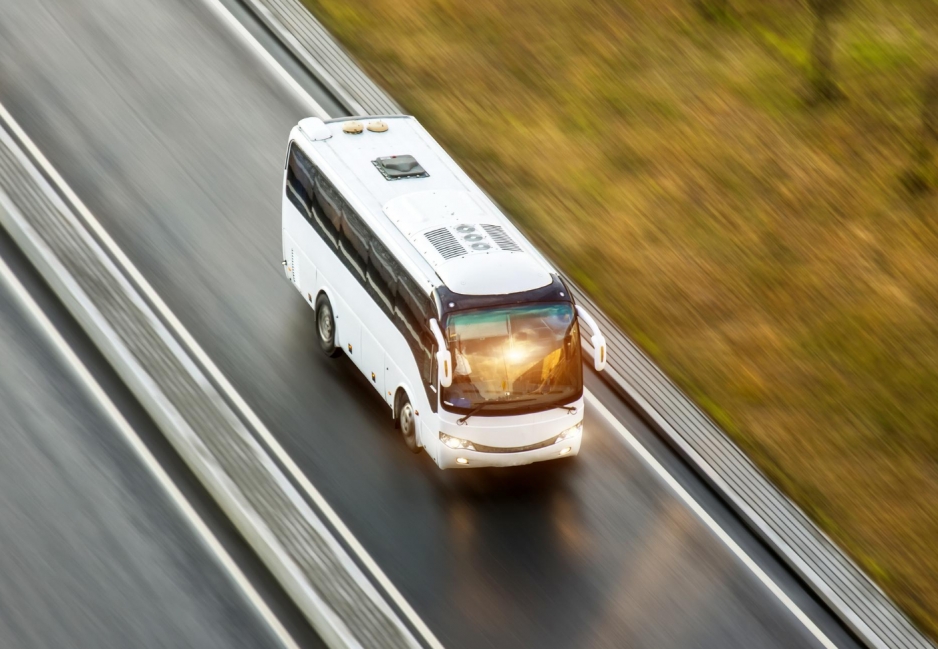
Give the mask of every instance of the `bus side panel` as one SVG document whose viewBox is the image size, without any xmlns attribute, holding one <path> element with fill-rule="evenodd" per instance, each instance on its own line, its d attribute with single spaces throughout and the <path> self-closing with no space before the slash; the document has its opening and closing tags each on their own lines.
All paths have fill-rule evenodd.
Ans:
<svg viewBox="0 0 938 649">
<path fill-rule="evenodd" d="M 367 327 L 362 327 L 362 357 L 363 371 L 370 380 L 373 387 L 383 396 L 385 391 L 385 372 L 386 368 L 385 359 L 385 350 L 374 337 Z M 374 320 L 367 322 L 377 324 Z"/>
<path fill-rule="evenodd" d="M 298 288 L 311 307 L 315 309 L 315 302 L 317 283 L 317 269 L 305 252 L 300 247 L 297 262 L 299 266 L 299 278 L 300 282 Z"/>
<path fill-rule="evenodd" d="M 390 406 L 394 407 L 394 394 L 399 387 L 407 384 L 406 378 L 390 354 L 387 354 L 386 369 L 385 379 L 387 388 L 385 391 L 385 399 Z"/>
<path fill-rule="evenodd" d="M 297 263 L 300 247 L 285 228 L 282 232 L 283 250 L 283 259 L 285 262 L 285 271 L 288 278 L 297 290 L 301 290 L 299 284 L 300 272 Z"/>
<path fill-rule="evenodd" d="M 419 418 L 421 429 L 421 438 L 420 442 L 424 447 L 426 451 L 438 466 L 441 460 L 439 452 L 440 444 L 437 440 L 439 427 L 437 421 L 437 415 L 428 411 L 425 417 L 422 413 Z"/>
<path fill-rule="evenodd" d="M 309 304 L 311 308 L 315 308 L 315 299 L 317 291 L 317 269 L 301 246 L 285 230 L 284 238 L 286 253 L 288 276 Z"/>
<path fill-rule="evenodd" d="M 360 370 L 362 353 L 361 343 L 362 325 L 356 311 L 356 305 L 348 298 L 353 297 L 357 285 L 344 267 L 294 208 L 290 205 L 284 209 L 294 213 L 289 219 L 291 232 L 295 234 L 292 238 L 298 242 L 298 256 L 316 260 L 316 264 L 309 260 L 310 268 L 315 268 L 314 280 L 304 286 L 303 290 L 311 296 L 313 306 L 319 293 L 325 292 L 331 303 L 335 320 L 336 343 L 353 361 Z M 302 273 L 303 261 L 300 266 Z"/>
<path fill-rule="evenodd" d="M 388 403 L 392 407 L 395 392 L 398 386 L 404 386 L 414 407 L 418 411 L 419 435 L 427 440 L 426 422 L 435 427 L 436 416 L 432 411 L 422 381 L 419 367 L 407 340 L 332 249 L 326 243 L 285 195 L 282 204 L 285 254 L 289 254 L 290 238 L 300 253 L 308 257 L 314 277 L 312 285 L 304 282 L 302 290 L 311 294 L 313 304 L 320 290 L 325 290 L 333 306 L 336 318 L 337 341 Z M 363 357 L 366 352 L 368 347 L 372 352 L 369 364 Z M 373 383 L 371 377 L 373 365 L 376 379 Z M 378 385 L 382 377 L 384 385 Z"/>
<path fill-rule="evenodd" d="M 393 408 L 393 385 L 406 384 L 415 408 L 429 411 L 429 403 L 419 398 L 423 392 L 415 359 L 409 347 L 398 330 L 337 256 L 290 203 L 284 202 L 284 220 L 301 250 L 314 260 L 317 271 L 317 286 L 312 294 L 314 301 L 319 290 L 326 288 L 336 314 L 337 339 L 341 341 L 342 347 L 373 386 Z M 385 376 L 385 356 L 394 361 L 395 367 L 408 367 L 417 384 L 401 375 L 402 380 L 390 383 Z M 392 390 L 392 395 L 387 397 L 385 386 Z M 376 377 L 372 381 L 372 371 Z"/>
<path fill-rule="evenodd" d="M 362 350 L 361 341 L 363 328 L 353 309 L 342 299 L 341 294 L 333 291 L 330 296 L 335 312 L 337 343 L 350 358 L 359 370 L 364 372 L 362 365 Z"/>
</svg>

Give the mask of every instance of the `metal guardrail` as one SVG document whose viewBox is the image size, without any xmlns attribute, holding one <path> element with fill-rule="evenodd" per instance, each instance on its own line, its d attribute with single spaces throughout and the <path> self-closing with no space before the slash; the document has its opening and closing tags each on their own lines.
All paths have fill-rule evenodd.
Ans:
<svg viewBox="0 0 938 649">
<path fill-rule="evenodd" d="M 362 71 L 317 20 L 310 20 L 311 15 L 302 3 L 295 0 L 242 0 L 291 52 L 352 115 L 401 115 L 401 108 Z"/>
<path fill-rule="evenodd" d="M 196 475 L 208 489 L 330 647 L 345 649 L 415 649 L 421 646 L 189 356 L 6 130 L 0 125 L 0 221 L 128 385 Z"/>
<path fill-rule="evenodd" d="M 850 558 L 760 472 L 744 453 L 643 353 L 581 289 L 575 289 L 575 299 L 588 306 L 607 337 L 608 363 L 604 378 L 616 386 L 638 412 L 661 434 L 745 521 L 869 648 L 881 649 L 936 649 L 932 644 Z M 353 115 L 400 113 L 402 109 L 369 78 L 298 0 L 243 0 L 295 54 L 306 67 Z"/>
</svg>

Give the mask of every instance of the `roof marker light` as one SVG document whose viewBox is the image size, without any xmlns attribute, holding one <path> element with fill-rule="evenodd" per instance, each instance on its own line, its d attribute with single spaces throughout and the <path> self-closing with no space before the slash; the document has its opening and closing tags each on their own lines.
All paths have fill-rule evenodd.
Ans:
<svg viewBox="0 0 938 649">
<path fill-rule="evenodd" d="M 369 131 L 379 133 L 388 131 L 388 124 L 381 120 L 376 121 L 368 122 L 367 128 Z"/>
<path fill-rule="evenodd" d="M 355 121 L 349 121 L 344 124 L 342 129 L 344 133 L 349 134 L 361 134 L 363 131 L 363 126 L 361 122 Z"/>
</svg>

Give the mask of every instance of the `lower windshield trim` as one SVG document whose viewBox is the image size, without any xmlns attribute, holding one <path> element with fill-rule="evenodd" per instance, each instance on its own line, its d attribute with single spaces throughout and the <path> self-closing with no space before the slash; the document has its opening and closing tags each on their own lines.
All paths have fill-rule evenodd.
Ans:
<svg viewBox="0 0 938 649">
<path fill-rule="evenodd" d="M 557 441 L 560 435 L 558 434 L 546 440 L 525 446 L 517 447 L 495 447 L 483 445 L 473 442 L 474 451 L 486 453 L 518 453 L 536 450 L 554 445 Z"/>
<path fill-rule="evenodd" d="M 501 407 L 493 405 L 473 414 L 472 417 L 506 417 L 537 413 L 564 407 L 582 399 L 583 393 L 582 387 L 578 392 L 548 402 L 526 403 L 520 403 L 515 407 L 510 407 L 510 402 Z M 460 415 L 466 415 L 484 402 L 476 403 L 469 407 L 461 407 L 449 405 L 441 399 L 440 401 L 441 409 L 447 412 Z"/>
</svg>

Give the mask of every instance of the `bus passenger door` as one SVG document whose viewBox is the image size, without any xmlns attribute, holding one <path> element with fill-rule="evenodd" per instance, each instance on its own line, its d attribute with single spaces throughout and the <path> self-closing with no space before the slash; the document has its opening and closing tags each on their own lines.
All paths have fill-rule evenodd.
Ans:
<svg viewBox="0 0 938 649">
<path fill-rule="evenodd" d="M 362 330 L 362 349 L 360 368 L 376 390 L 383 396 L 385 395 L 385 354 L 384 350 L 378 342 L 367 329 L 363 325 Z"/>
</svg>

